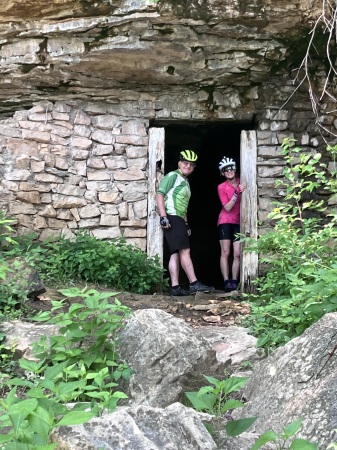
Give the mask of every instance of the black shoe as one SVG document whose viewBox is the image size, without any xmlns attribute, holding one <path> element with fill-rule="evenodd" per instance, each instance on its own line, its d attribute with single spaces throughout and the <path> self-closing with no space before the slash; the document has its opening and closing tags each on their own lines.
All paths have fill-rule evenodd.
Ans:
<svg viewBox="0 0 337 450">
<path fill-rule="evenodd" d="M 232 290 L 231 287 L 231 280 L 227 279 L 228 280 L 224 280 L 224 291 L 226 292 L 230 292 Z"/>
<path fill-rule="evenodd" d="M 189 292 L 190 294 L 194 294 L 198 292 L 203 292 L 207 293 L 213 291 L 214 291 L 215 288 L 213 286 L 209 286 L 202 284 L 199 280 L 196 284 L 192 285 L 189 286 Z"/>
<path fill-rule="evenodd" d="M 170 288 L 170 295 L 173 296 L 188 296 L 189 294 L 190 293 L 179 286 L 176 288 Z"/>
<path fill-rule="evenodd" d="M 231 290 L 238 290 L 238 281 L 236 280 L 231 280 Z"/>
<path fill-rule="evenodd" d="M 238 288 L 238 284 L 237 280 L 226 280 L 225 283 L 225 292 L 227 292 L 236 291 Z"/>
</svg>

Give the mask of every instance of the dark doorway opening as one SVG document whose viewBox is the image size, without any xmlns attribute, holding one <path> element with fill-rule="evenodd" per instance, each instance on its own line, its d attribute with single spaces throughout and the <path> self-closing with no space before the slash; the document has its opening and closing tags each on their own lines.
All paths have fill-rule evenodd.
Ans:
<svg viewBox="0 0 337 450">
<path fill-rule="evenodd" d="M 204 283 L 213 285 L 218 289 L 223 289 L 223 279 L 221 274 L 219 262 L 220 256 L 220 247 L 217 234 L 217 221 L 221 206 L 218 196 L 217 189 L 218 185 L 224 181 L 219 172 L 218 165 L 223 156 L 230 157 L 236 161 L 239 175 L 240 173 L 240 136 L 241 130 L 253 129 L 253 123 L 243 124 L 223 122 L 219 123 L 185 124 L 175 124 L 171 123 L 160 125 L 156 122 L 155 126 L 165 126 L 165 173 L 176 169 L 180 151 L 187 149 L 193 149 L 198 155 L 197 166 L 189 179 L 192 193 L 188 213 L 188 221 L 192 230 L 191 241 L 191 255 L 197 277 Z M 180 283 L 183 286 L 189 283 L 183 271 L 180 272 Z M 164 249 L 164 268 L 168 265 L 169 255 L 165 244 Z"/>
</svg>

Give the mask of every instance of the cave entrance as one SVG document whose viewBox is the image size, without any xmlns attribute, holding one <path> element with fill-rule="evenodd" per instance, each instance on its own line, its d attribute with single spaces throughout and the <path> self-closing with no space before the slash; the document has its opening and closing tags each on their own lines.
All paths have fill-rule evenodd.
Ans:
<svg viewBox="0 0 337 450">
<path fill-rule="evenodd" d="M 165 268 L 167 269 L 169 256 L 165 243 L 161 235 L 161 230 L 158 226 L 158 215 L 154 213 L 155 206 L 150 198 L 154 192 L 163 175 L 177 168 L 180 150 L 193 149 L 198 155 L 197 167 L 189 178 L 192 193 L 188 213 L 188 221 L 192 230 L 191 241 L 191 255 L 197 277 L 204 283 L 213 285 L 218 289 L 223 289 L 223 281 L 219 265 L 220 249 L 217 233 L 217 220 L 221 206 L 217 192 L 217 187 L 223 180 L 219 173 L 218 165 L 223 156 L 231 157 L 237 162 L 237 172 L 240 176 L 241 162 L 240 154 L 241 134 L 242 130 L 254 129 L 252 123 L 244 123 L 215 122 L 211 123 L 180 123 L 152 124 L 155 128 L 150 128 L 149 163 L 149 183 L 153 185 L 149 189 L 149 222 L 153 218 L 153 224 L 148 227 L 148 254 L 159 254 Z M 181 271 L 180 282 L 183 287 L 188 281 L 183 271 Z M 256 172 L 256 166 L 251 168 Z"/>
</svg>

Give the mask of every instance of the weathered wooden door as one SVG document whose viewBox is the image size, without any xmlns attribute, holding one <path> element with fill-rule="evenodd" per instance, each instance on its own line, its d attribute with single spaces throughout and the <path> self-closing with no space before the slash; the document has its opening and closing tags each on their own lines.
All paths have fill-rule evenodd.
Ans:
<svg viewBox="0 0 337 450">
<path fill-rule="evenodd" d="M 245 185 L 245 189 L 242 195 L 241 208 L 241 233 L 254 239 L 257 239 L 257 177 L 256 173 L 257 169 L 257 155 L 256 132 L 251 130 L 241 132 L 240 156 L 241 166 L 241 182 Z M 246 253 L 243 251 L 241 262 L 241 286 L 243 292 L 252 292 L 256 289 L 250 282 L 258 276 L 258 255 L 252 252 Z"/>
<path fill-rule="evenodd" d="M 165 139 L 165 128 L 149 128 L 149 150 L 148 181 L 148 210 L 147 233 L 147 252 L 148 256 L 153 256 L 158 255 L 160 259 L 161 263 L 163 263 L 163 235 L 159 220 L 159 215 L 157 211 L 156 198 L 156 191 L 164 173 L 164 161 Z"/>
</svg>

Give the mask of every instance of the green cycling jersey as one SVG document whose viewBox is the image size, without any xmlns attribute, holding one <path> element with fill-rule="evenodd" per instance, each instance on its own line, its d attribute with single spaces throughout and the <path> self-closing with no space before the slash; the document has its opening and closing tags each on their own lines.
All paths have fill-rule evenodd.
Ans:
<svg viewBox="0 0 337 450">
<path fill-rule="evenodd" d="M 165 198 L 165 207 L 167 214 L 172 215 L 176 215 L 182 218 L 186 218 L 187 210 L 191 194 L 190 186 L 188 180 L 182 176 L 179 169 L 174 171 L 170 172 L 166 175 L 164 177 L 160 183 L 157 193 L 163 195 Z"/>
</svg>

